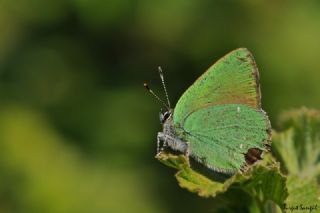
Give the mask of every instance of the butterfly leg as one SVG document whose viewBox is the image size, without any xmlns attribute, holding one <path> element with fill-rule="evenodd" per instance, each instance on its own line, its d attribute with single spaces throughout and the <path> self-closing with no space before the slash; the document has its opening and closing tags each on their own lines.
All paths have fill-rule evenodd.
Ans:
<svg viewBox="0 0 320 213">
<path fill-rule="evenodd" d="M 159 133 L 161 132 L 158 132 L 157 139 L 157 155 L 160 151 L 160 138 Z"/>
<path fill-rule="evenodd" d="M 185 142 L 186 144 L 186 149 L 184 153 L 186 157 L 187 155 L 188 159 L 190 154 L 189 142 Z"/>
<path fill-rule="evenodd" d="M 157 139 L 157 154 L 161 153 L 160 152 L 164 151 L 164 150 L 168 145 L 168 140 L 172 139 L 168 135 L 166 135 L 162 132 L 158 132 Z M 162 147 L 161 145 L 161 141 L 163 142 Z"/>
<path fill-rule="evenodd" d="M 163 151 L 163 148 L 160 148 L 161 139 L 162 140 L 164 140 L 164 134 L 162 132 L 158 132 L 157 137 L 157 155 L 161 152 L 159 151 Z"/>
<path fill-rule="evenodd" d="M 184 154 L 186 157 L 188 165 L 190 166 L 189 156 L 190 154 L 189 142 L 185 142 L 186 146 L 186 148 Z"/>
<path fill-rule="evenodd" d="M 164 137 L 163 144 L 160 151 L 164 151 L 164 147 L 165 149 L 168 145 L 167 140 L 167 136 L 165 135 Z"/>
</svg>

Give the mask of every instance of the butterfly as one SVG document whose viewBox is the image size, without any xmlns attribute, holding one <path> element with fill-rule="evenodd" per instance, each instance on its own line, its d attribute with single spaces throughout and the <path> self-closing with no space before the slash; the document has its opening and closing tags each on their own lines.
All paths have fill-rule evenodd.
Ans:
<svg viewBox="0 0 320 213">
<path fill-rule="evenodd" d="M 144 86 L 160 101 L 166 106 L 167 110 L 164 112 L 160 112 L 160 120 L 163 127 L 162 132 L 158 132 L 157 139 L 157 154 L 161 153 L 165 147 L 169 147 L 170 149 L 184 154 L 188 158 L 192 158 L 209 169 L 220 173 L 229 174 L 246 171 L 249 166 L 261 159 L 264 152 L 270 151 L 271 143 L 271 125 L 268 116 L 261 108 L 261 97 L 258 68 L 251 53 L 245 48 L 239 48 L 229 53 L 216 62 L 189 87 L 183 94 L 178 101 L 174 109 L 170 108 L 170 102 L 167 93 L 161 68 L 159 70 L 161 78 L 167 99 L 168 104 L 164 103 L 150 88 L 145 82 Z M 164 145 L 160 148 L 161 141 Z"/>
</svg>

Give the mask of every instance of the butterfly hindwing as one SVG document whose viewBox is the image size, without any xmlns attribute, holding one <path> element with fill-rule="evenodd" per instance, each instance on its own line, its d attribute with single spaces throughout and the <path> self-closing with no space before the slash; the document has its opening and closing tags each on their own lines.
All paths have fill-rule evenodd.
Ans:
<svg viewBox="0 0 320 213">
<path fill-rule="evenodd" d="M 241 104 L 226 104 L 228 105 L 214 106 L 201 109 L 189 115 L 186 119 L 183 129 L 179 130 L 184 133 L 185 140 L 189 141 L 190 153 L 193 157 L 210 168 L 217 171 L 221 171 L 225 173 L 232 173 L 239 170 L 245 161 L 245 155 L 248 149 L 257 148 L 261 150 L 265 150 L 264 144 L 268 139 L 268 134 L 266 130 L 269 128 L 265 120 L 266 118 L 263 112 L 248 106 Z"/>
</svg>

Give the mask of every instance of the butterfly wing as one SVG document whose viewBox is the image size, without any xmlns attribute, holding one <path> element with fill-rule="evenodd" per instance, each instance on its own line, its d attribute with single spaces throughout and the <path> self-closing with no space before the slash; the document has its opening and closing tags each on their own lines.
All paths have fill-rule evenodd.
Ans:
<svg viewBox="0 0 320 213">
<path fill-rule="evenodd" d="M 196 159 L 205 164 L 210 168 L 227 173 L 232 173 L 240 169 L 246 163 L 246 156 L 251 148 L 255 148 L 259 150 L 265 150 L 264 144 L 269 143 L 270 135 L 270 124 L 268 118 L 260 107 L 260 92 L 258 75 L 258 71 L 251 53 L 246 48 L 241 48 L 231 52 L 225 56 L 208 69 L 181 97 L 178 102 L 174 111 L 173 120 L 178 136 L 189 142 L 190 150 L 190 154 Z M 258 159 L 261 153 L 258 153 Z"/>
<path fill-rule="evenodd" d="M 208 167 L 216 171 L 227 173 L 233 173 L 239 170 L 244 164 L 245 160 L 245 155 L 249 149 L 254 148 L 266 151 L 265 143 L 269 140 L 268 129 L 270 128 L 266 120 L 266 115 L 261 111 L 242 104 L 229 104 L 225 105 L 213 106 L 202 108 L 188 116 L 183 127 L 184 139 L 189 142 L 190 150 L 190 154 L 197 160 L 203 163 Z"/>
<path fill-rule="evenodd" d="M 182 124 L 186 117 L 191 113 L 207 106 L 237 103 L 235 104 L 244 104 L 256 108 L 260 108 L 260 92 L 258 70 L 251 54 L 246 48 L 240 48 L 231 52 L 216 62 L 188 88 L 178 101 L 174 110 L 174 124 Z"/>
</svg>

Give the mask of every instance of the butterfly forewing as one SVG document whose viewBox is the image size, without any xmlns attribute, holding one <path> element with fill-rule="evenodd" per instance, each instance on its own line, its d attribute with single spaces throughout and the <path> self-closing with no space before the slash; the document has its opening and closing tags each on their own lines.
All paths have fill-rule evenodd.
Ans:
<svg viewBox="0 0 320 213">
<path fill-rule="evenodd" d="M 201 108 L 213 105 L 232 104 L 244 104 L 256 108 L 260 108 L 260 89 L 258 83 L 258 71 L 251 53 L 246 48 L 241 48 L 231 52 L 222 58 L 213 65 L 189 87 L 177 102 L 174 112 L 174 124 L 183 124 L 183 121 L 187 115 Z"/>
</svg>

